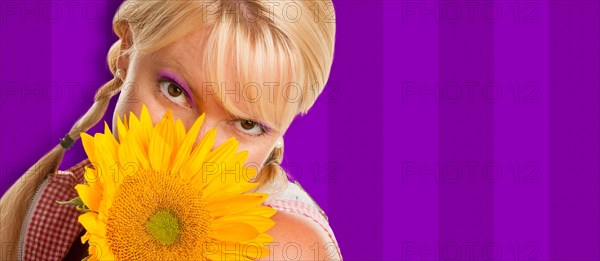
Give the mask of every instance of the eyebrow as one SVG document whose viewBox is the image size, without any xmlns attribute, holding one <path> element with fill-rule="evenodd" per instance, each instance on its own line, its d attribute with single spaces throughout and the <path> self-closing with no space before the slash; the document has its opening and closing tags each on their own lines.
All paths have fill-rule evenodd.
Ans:
<svg viewBox="0 0 600 261">
<path fill-rule="evenodd" d="M 187 85 L 191 92 L 197 93 L 200 89 L 193 86 L 190 82 L 191 76 L 180 61 L 176 59 L 169 59 L 169 60 L 158 58 L 153 58 L 153 61 L 157 63 L 162 66 L 170 66 L 174 67 L 173 73 L 181 74 L 183 78 L 183 84 Z M 271 130 L 277 130 L 272 125 L 256 119 L 258 118 L 254 116 L 246 113 L 243 113 L 246 115 L 236 115 L 231 111 L 227 109 L 224 105 L 219 102 L 216 104 L 231 117 L 241 120 L 244 119 L 248 119 L 254 121 L 263 125 Z"/>
<path fill-rule="evenodd" d="M 174 72 L 180 73 L 182 74 L 184 83 L 193 91 L 197 90 L 188 80 L 188 79 L 192 79 L 191 75 L 189 74 L 183 65 L 180 61 L 175 59 L 170 59 L 174 62 L 169 62 L 168 60 L 156 59 L 158 60 L 153 60 L 163 66 L 171 66 L 175 67 L 176 71 Z"/>
</svg>

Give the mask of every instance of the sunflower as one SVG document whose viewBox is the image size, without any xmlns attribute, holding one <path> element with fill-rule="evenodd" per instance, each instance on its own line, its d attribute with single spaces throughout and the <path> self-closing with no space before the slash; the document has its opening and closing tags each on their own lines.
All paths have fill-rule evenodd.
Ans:
<svg viewBox="0 0 600 261">
<path fill-rule="evenodd" d="M 133 113 L 122 121 L 118 119 L 118 142 L 105 122 L 105 133 L 98 133 L 93 136 L 81 132 L 82 143 L 93 168 L 85 168 L 85 184 L 76 185 L 83 213 L 77 219 L 87 231 L 81 238 L 83 243 L 89 242 L 89 260 L 249 260 L 269 255 L 268 246 L 274 239 L 266 233 L 275 223 L 271 218 L 277 211 L 262 204 L 268 194 L 248 192 L 259 184 L 246 181 L 256 174 L 256 170 L 243 166 L 248 156 L 248 151 L 237 152 L 238 144 L 234 137 L 212 150 L 216 132 L 213 128 L 194 146 L 205 115 L 200 116 L 187 132 L 180 119 L 175 122 L 170 109 L 157 124 L 153 126 L 147 107 L 143 106 L 139 120 Z"/>
</svg>

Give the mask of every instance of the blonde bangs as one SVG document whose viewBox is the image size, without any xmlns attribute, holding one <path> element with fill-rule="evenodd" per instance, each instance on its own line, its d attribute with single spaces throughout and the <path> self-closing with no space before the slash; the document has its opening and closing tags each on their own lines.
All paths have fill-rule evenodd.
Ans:
<svg viewBox="0 0 600 261">
<path fill-rule="evenodd" d="M 207 36 L 205 54 L 202 62 L 204 79 L 209 79 L 218 84 L 218 91 L 214 94 L 222 103 L 225 109 L 237 116 L 261 121 L 273 128 L 280 130 L 289 125 L 297 113 L 301 99 L 303 83 L 293 76 L 299 74 L 297 64 L 290 48 L 286 42 L 283 35 L 275 33 L 267 27 L 247 27 L 243 24 L 226 22 L 216 24 Z"/>
<path fill-rule="evenodd" d="M 173 1 L 164 6 L 156 7 L 162 1 L 150 1 L 142 3 L 130 2 L 132 6 L 122 6 L 115 17 L 115 25 L 119 22 L 119 13 L 128 12 L 127 17 L 144 17 L 143 22 L 127 21 L 132 28 L 134 43 L 133 50 L 145 53 L 154 53 L 195 30 L 204 29 L 206 33 L 204 43 L 197 43 L 203 47 L 201 78 L 208 84 L 217 90 L 211 94 L 220 100 L 225 110 L 238 117 L 260 121 L 277 130 L 284 130 L 298 113 L 301 102 L 305 93 L 305 83 L 301 82 L 302 59 L 295 56 L 288 36 L 275 26 L 272 20 L 266 17 L 268 11 L 262 6 L 249 3 L 232 7 L 239 9 L 248 20 L 242 20 L 226 11 L 234 5 L 234 1 L 213 2 L 209 1 Z M 218 11 L 213 15 L 207 15 L 207 10 L 216 7 Z M 155 28 L 147 24 L 162 25 Z M 255 14 L 250 9 L 260 11 Z M 114 31 L 120 30 L 116 26 Z"/>
<path fill-rule="evenodd" d="M 295 3 L 305 15 L 312 13 L 310 7 L 322 1 L 290 2 L 273 6 L 270 12 L 265 2 L 249 0 L 245 1 L 212 0 L 182 1 L 131 0 L 124 2 L 113 19 L 113 27 L 118 36 L 123 36 L 126 24 L 131 27 L 133 42 L 133 50 L 125 51 L 140 51 L 146 53 L 154 53 L 192 32 L 196 30 L 204 30 L 206 36 L 199 45 L 205 47 L 201 56 L 201 76 L 205 84 L 213 86 L 216 90 L 212 95 L 220 101 L 225 110 L 238 117 L 262 122 L 275 129 L 283 132 L 289 127 L 295 116 L 308 111 L 322 91 L 329 75 L 333 54 L 335 25 L 331 23 L 315 22 L 310 15 L 301 16 L 299 20 L 293 21 L 284 15 L 286 5 Z M 319 13 L 320 17 L 313 18 L 325 22 L 325 13 Z M 239 13 L 231 13 L 232 8 Z"/>
</svg>

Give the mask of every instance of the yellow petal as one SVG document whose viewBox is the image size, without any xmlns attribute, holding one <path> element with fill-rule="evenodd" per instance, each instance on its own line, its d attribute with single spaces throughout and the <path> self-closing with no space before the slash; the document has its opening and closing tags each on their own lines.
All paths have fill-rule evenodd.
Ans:
<svg viewBox="0 0 600 261">
<path fill-rule="evenodd" d="M 121 166 L 125 166 L 127 164 L 136 164 L 137 166 L 137 161 L 136 156 L 129 150 L 133 148 L 130 146 L 128 146 L 131 142 L 127 141 L 130 139 L 135 139 L 135 137 L 131 136 L 127 136 L 122 139 L 121 138 L 121 143 L 118 149 L 118 154 L 119 162 Z"/>
<path fill-rule="evenodd" d="M 218 200 L 210 201 L 207 205 L 207 207 L 213 217 L 219 217 L 232 214 L 243 213 L 251 209 L 256 208 L 263 203 L 267 196 L 267 194 L 248 194 L 246 195 L 238 195 Z"/>
<path fill-rule="evenodd" d="M 122 122 L 120 117 L 121 116 L 117 115 L 118 119 L 117 120 L 117 130 L 119 139 L 119 143 L 122 144 L 125 136 L 127 135 L 127 128 L 123 122 Z"/>
<path fill-rule="evenodd" d="M 104 237 L 106 234 L 106 226 L 103 222 L 98 222 L 97 215 L 96 213 L 92 212 L 86 212 L 78 217 L 78 222 L 81 223 L 84 228 L 90 233 L 95 235 L 98 236 Z"/>
<path fill-rule="evenodd" d="M 130 112 L 129 117 L 128 126 L 129 130 L 130 130 L 135 127 L 139 127 L 140 123 L 140 122 L 136 115 L 132 112 Z"/>
<path fill-rule="evenodd" d="M 172 170 L 174 173 L 178 173 L 185 162 L 190 158 L 190 154 L 192 150 L 192 147 L 197 139 L 198 134 L 201 127 L 203 123 L 205 116 L 204 112 L 194 123 L 189 130 L 184 139 L 177 153 Z M 202 146 L 202 144 L 199 145 Z"/>
<path fill-rule="evenodd" d="M 97 133 L 94 137 L 96 155 L 102 157 L 98 159 L 107 163 L 112 164 L 118 160 L 118 148 L 119 144 L 118 144 L 113 136 L 109 134 L 105 134 Z M 100 154 L 97 152 L 101 152 Z"/>
<path fill-rule="evenodd" d="M 260 207 L 256 207 L 246 210 L 245 212 L 237 213 L 230 213 L 227 215 L 232 216 L 238 216 L 242 215 L 247 216 L 258 216 L 266 218 L 271 218 L 277 211 L 277 210 L 267 206 L 258 206 Z"/>
<path fill-rule="evenodd" d="M 248 241 L 256 238 L 260 233 L 255 227 L 247 223 L 243 222 L 214 222 L 213 225 L 214 238 L 220 241 L 229 241 L 233 242 L 244 241 Z"/>
<path fill-rule="evenodd" d="M 142 142 L 142 144 L 148 145 L 150 141 L 151 133 L 152 129 L 153 131 L 153 126 L 151 117 L 145 105 L 142 105 L 142 109 L 140 115 L 139 126 L 139 135 Z"/>
<path fill-rule="evenodd" d="M 81 134 L 80 132 L 80 136 L 82 143 L 82 144 L 90 162 L 93 164 L 98 162 L 98 159 L 96 158 L 94 142 L 94 138 L 83 131 Z"/>
<path fill-rule="evenodd" d="M 177 119 L 177 120 L 175 124 L 175 134 L 174 151 L 177 151 L 181 145 L 186 135 L 186 132 L 185 127 L 180 119 Z"/>
<path fill-rule="evenodd" d="M 269 244 L 273 242 L 274 241 L 273 237 L 266 233 L 261 233 L 258 237 L 252 240 L 248 241 L 242 241 L 239 243 L 252 244 Z"/>
<path fill-rule="evenodd" d="M 81 237 L 81 241 L 83 245 L 84 244 L 88 241 L 90 237 L 90 233 L 86 231 L 86 233 Z"/>
<path fill-rule="evenodd" d="M 135 174 L 142 170 L 147 170 L 149 165 L 148 158 L 145 153 L 141 151 L 141 145 L 137 143 L 136 137 L 132 135 L 127 135 L 124 139 L 118 150 L 119 156 L 120 167 L 122 172 L 122 178 Z"/>
<path fill-rule="evenodd" d="M 116 153 L 117 147 L 118 149 L 119 144 L 115 137 L 112 133 L 106 121 L 104 122 L 105 132 L 104 134 L 105 140 L 114 150 Z M 114 153 L 115 157 L 113 158 L 117 159 L 116 156 L 118 154 Z"/>
<path fill-rule="evenodd" d="M 245 214 L 249 215 L 253 215 L 267 217 L 272 217 L 275 213 L 276 215 L 277 210 L 270 207 L 265 206 L 261 206 L 261 207 L 254 208 L 247 211 Z"/>
<path fill-rule="evenodd" d="M 125 145 L 130 155 L 139 166 L 139 168 L 145 170 L 149 170 L 150 168 L 150 163 L 148 158 L 148 154 L 143 149 L 143 145 L 141 144 L 141 140 L 137 139 L 137 137 L 126 138 L 126 143 Z"/>
<path fill-rule="evenodd" d="M 166 172 L 170 169 L 170 165 L 171 153 L 173 153 L 173 143 L 175 139 L 174 129 L 171 112 L 172 111 L 168 110 L 164 117 L 155 127 L 152 132 L 152 137 L 149 144 L 149 152 L 150 164 L 153 170 L 162 172 Z"/>
<path fill-rule="evenodd" d="M 94 248 L 93 253 L 96 258 L 101 261 L 108 260 L 116 260 L 116 259 L 109 247 L 108 241 L 104 238 L 95 238 L 92 240 L 91 238 L 89 243 L 90 245 L 90 252 L 92 252 L 92 247 Z"/>
<path fill-rule="evenodd" d="M 77 191 L 80 198 L 87 207 L 92 210 L 97 211 L 99 210 L 100 202 L 102 197 L 101 193 L 97 191 L 91 187 L 87 185 L 82 184 L 78 184 L 74 187 Z"/>
<path fill-rule="evenodd" d="M 207 201 L 211 201 L 222 197 L 226 197 L 233 194 L 238 194 L 246 192 L 251 190 L 259 185 L 258 183 L 251 183 L 242 181 L 236 184 L 230 185 L 223 185 L 224 183 L 218 182 L 214 182 L 210 185 L 203 187 L 203 196 Z"/>
<path fill-rule="evenodd" d="M 203 170 L 203 163 L 206 157 L 210 151 L 214 143 L 216 136 L 216 129 L 213 128 L 207 132 L 197 146 L 193 150 L 188 160 L 185 162 L 183 164 L 180 171 L 182 178 L 186 180 L 192 180 L 195 175 L 200 174 Z"/>
<path fill-rule="evenodd" d="M 97 191 L 101 193 L 102 193 L 103 189 L 102 182 L 99 176 L 99 175 L 95 169 L 85 166 L 84 167 L 84 178 L 86 181 L 86 183 Z"/>
<path fill-rule="evenodd" d="M 123 117 L 123 123 L 125 127 L 126 130 L 129 130 L 129 124 L 128 119 L 126 114 L 124 114 Z"/>
<path fill-rule="evenodd" d="M 206 163 L 209 164 L 213 164 L 214 168 L 218 168 L 218 172 L 216 174 L 207 172 L 202 174 L 209 176 L 201 180 L 206 182 L 196 181 L 194 182 L 201 184 L 207 199 L 213 199 L 217 197 L 226 197 L 227 195 L 240 194 L 248 191 L 258 185 L 258 183 L 249 183 L 247 179 L 252 178 L 246 175 L 253 174 L 250 168 L 246 168 L 243 166 L 248 154 L 248 151 L 243 151 L 232 156 L 224 153 L 214 159 L 215 163 Z"/>
<path fill-rule="evenodd" d="M 226 167 L 233 169 L 237 167 L 241 169 L 242 165 L 237 166 L 234 164 L 228 163 L 230 164 L 224 163 L 231 159 L 236 151 L 238 146 L 238 144 L 234 137 L 231 137 L 220 145 L 216 149 L 212 151 L 206 156 L 206 160 L 201 161 L 201 166 L 202 174 L 195 178 L 194 182 L 200 182 L 208 186 L 216 187 L 208 184 L 218 181 L 221 181 L 223 177 L 223 173 Z M 234 180 L 239 181 L 237 173 L 232 177 L 226 177 L 230 180 Z M 218 185 L 216 189 L 222 189 Z"/>
<path fill-rule="evenodd" d="M 93 137 L 96 142 L 95 147 L 95 151 L 96 155 L 103 155 L 100 159 L 99 164 L 95 167 L 101 182 L 103 186 L 103 195 L 106 197 L 112 197 L 115 193 L 116 189 L 115 176 L 114 177 L 117 160 L 117 152 L 115 147 L 112 147 L 105 137 L 106 135 L 98 133 Z"/>
<path fill-rule="evenodd" d="M 248 181 L 250 181 L 255 177 L 257 173 L 257 169 L 256 169 L 252 167 L 244 167 L 242 173 L 243 177 Z M 270 182 L 269 180 L 268 182 Z"/>
<path fill-rule="evenodd" d="M 209 153 L 209 155 L 207 155 L 206 162 L 222 162 L 238 150 L 238 143 L 235 137 L 231 137 L 220 145 L 214 150 Z"/>
<path fill-rule="evenodd" d="M 104 133 L 105 135 L 109 135 L 112 136 L 112 133 L 106 121 L 104 121 Z"/>
</svg>

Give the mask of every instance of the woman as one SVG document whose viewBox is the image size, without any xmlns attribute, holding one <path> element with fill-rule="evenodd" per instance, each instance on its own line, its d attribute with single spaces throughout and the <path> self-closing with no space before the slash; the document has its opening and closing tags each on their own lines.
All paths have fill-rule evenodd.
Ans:
<svg viewBox="0 0 600 261">
<path fill-rule="evenodd" d="M 139 116 L 143 102 L 148 108 L 155 124 L 168 109 L 188 127 L 203 113 L 207 113 L 200 135 L 212 127 L 217 129 L 216 146 L 234 135 L 239 142 L 239 150 L 249 150 L 247 164 L 258 167 L 259 171 L 254 180 L 262 183 L 256 190 L 271 194 L 265 204 L 279 210 L 273 218 L 277 225 L 268 232 L 274 237 L 272 253 L 266 260 L 308 260 L 341 259 L 339 247 L 324 214 L 298 184 L 290 183 L 279 165 L 283 156 L 283 136 L 296 115 L 306 113 L 314 103 L 328 79 L 333 57 L 335 34 L 335 24 L 324 10 L 333 7 L 329 0 L 299 1 L 295 2 L 246 0 L 242 1 L 151 1 L 129 0 L 122 4 L 114 17 L 113 28 L 119 38 L 108 53 L 109 66 L 115 77 L 99 89 L 92 106 L 58 145 L 29 169 L 22 180 L 15 183 L 0 200 L 2 259 L 47 260 L 82 258 L 87 256 L 86 246 L 80 244 L 82 228 L 77 222 L 78 212 L 67 206 L 56 206 L 55 200 L 65 200 L 75 197 L 74 185 L 83 182 L 83 166 L 91 164 L 88 159 L 65 171 L 56 171 L 65 152 L 79 137 L 79 133 L 87 131 L 101 119 L 112 96 L 120 92 L 113 119 L 113 133 L 116 133 L 116 119 L 132 112 Z"/>
</svg>

